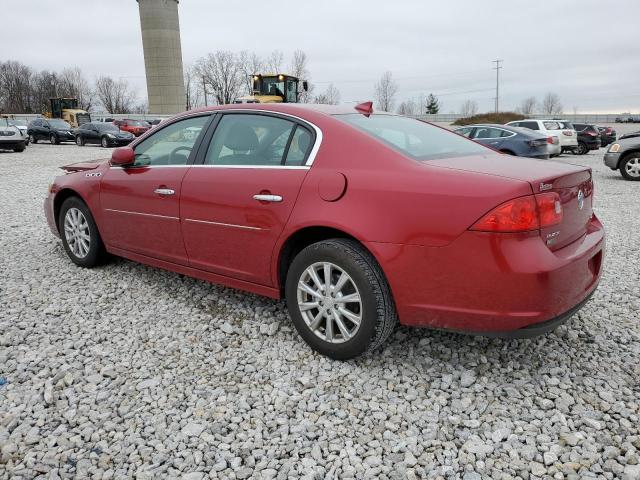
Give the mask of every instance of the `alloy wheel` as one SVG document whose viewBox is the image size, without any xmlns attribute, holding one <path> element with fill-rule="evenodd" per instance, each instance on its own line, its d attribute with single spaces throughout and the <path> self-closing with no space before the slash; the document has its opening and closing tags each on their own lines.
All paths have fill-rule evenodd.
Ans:
<svg viewBox="0 0 640 480">
<path fill-rule="evenodd" d="M 101 144 L 103 148 L 107 148 L 109 145 L 108 141 L 106 137 L 103 137 L 101 141 Z"/>
<path fill-rule="evenodd" d="M 362 300 L 356 284 L 348 273 L 338 266 L 329 262 L 316 262 L 304 270 L 298 282 L 297 293 L 297 301 L 300 312 L 307 326 L 316 336 L 329 343 L 343 343 L 349 340 L 358 332 L 362 319 Z"/>
<path fill-rule="evenodd" d="M 76 144 L 79 146 L 83 146 L 84 144 L 82 137 L 79 134 L 76 138 Z"/>
<path fill-rule="evenodd" d="M 64 225 L 65 238 L 69 247 L 74 255 L 79 258 L 85 258 L 89 252 L 91 244 L 89 225 L 85 216 L 78 208 L 73 207 L 68 210 L 65 216 Z"/>
<path fill-rule="evenodd" d="M 624 167 L 627 174 L 631 177 L 636 178 L 640 178 L 640 157 L 633 157 L 626 161 L 626 163 Z"/>
<path fill-rule="evenodd" d="M 52 145 L 56 144 L 56 139 L 55 135 L 52 134 L 50 137 L 50 142 Z"/>
</svg>

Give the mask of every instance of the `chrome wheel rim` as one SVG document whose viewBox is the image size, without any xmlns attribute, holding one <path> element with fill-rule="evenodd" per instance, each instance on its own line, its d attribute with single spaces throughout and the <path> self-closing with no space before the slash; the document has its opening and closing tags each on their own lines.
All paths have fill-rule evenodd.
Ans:
<svg viewBox="0 0 640 480">
<path fill-rule="evenodd" d="M 64 226 L 65 237 L 68 245 L 73 254 L 78 258 L 83 258 L 88 255 L 91 244 L 89 226 L 87 220 L 83 213 L 78 208 L 70 208 L 65 215 Z"/>
<path fill-rule="evenodd" d="M 50 138 L 50 142 L 51 144 L 55 144 L 55 136 L 51 135 Z"/>
<path fill-rule="evenodd" d="M 76 139 L 76 143 L 78 146 L 82 146 L 82 139 L 79 135 Z"/>
<path fill-rule="evenodd" d="M 359 329 L 362 319 L 362 301 L 357 286 L 348 273 L 338 266 L 329 262 L 317 262 L 305 269 L 298 282 L 297 299 L 299 310 L 307 326 L 316 336 L 329 343 L 343 343 L 353 338 Z"/>
<path fill-rule="evenodd" d="M 629 176 L 636 178 L 640 176 L 640 157 L 635 157 L 628 160 L 625 165 L 625 170 Z"/>
</svg>

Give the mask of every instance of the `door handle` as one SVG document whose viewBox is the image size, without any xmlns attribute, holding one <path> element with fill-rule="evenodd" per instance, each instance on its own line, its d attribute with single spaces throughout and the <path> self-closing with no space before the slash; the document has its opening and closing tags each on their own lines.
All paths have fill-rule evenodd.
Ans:
<svg viewBox="0 0 640 480">
<path fill-rule="evenodd" d="M 154 193 L 165 196 L 170 195 L 174 195 L 175 193 L 176 192 L 172 189 L 164 188 L 158 188 L 154 190 Z"/>
<path fill-rule="evenodd" d="M 253 196 L 253 199 L 260 201 L 267 202 L 282 202 L 283 198 L 283 197 L 279 195 L 267 194 L 257 194 Z"/>
</svg>

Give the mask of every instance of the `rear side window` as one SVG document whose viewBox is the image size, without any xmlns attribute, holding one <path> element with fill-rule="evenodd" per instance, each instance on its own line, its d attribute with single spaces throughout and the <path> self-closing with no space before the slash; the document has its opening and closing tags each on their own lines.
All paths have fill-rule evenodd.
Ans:
<svg viewBox="0 0 640 480">
<path fill-rule="evenodd" d="M 419 161 L 441 158 L 449 158 L 463 156 L 488 154 L 492 152 L 485 147 L 470 141 L 457 134 L 415 119 L 393 115 L 374 114 L 369 116 L 358 114 L 335 115 L 335 117 L 362 131 L 399 152 Z"/>
<path fill-rule="evenodd" d="M 504 130 L 496 128 L 490 127 L 477 127 L 475 133 L 473 137 L 475 139 L 481 139 L 500 138 Z"/>
<path fill-rule="evenodd" d="M 307 129 L 299 125 L 298 124 L 292 137 L 284 164 L 294 166 L 300 166 L 304 164 L 312 144 L 312 135 Z"/>
<path fill-rule="evenodd" d="M 561 128 L 558 122 L 543 122 L 545 129 L 550 130 L 558 130 Z"/>
<path fill-rule="evenodd" d="M 523 121 L 525 122 L 520 122 L 520 127 L 528 128 L 532 130 L 539 130 L 539 126 L 537 122 L 531 121 Z"/>
<path fill-rule="evenodd" d="M 585 124 L 581 124 L 575 123 L 577 124 L 573 124 L 575 128 L 576 131 L 583 131 L 586 127 L 586 125 Z"/>
</svg>

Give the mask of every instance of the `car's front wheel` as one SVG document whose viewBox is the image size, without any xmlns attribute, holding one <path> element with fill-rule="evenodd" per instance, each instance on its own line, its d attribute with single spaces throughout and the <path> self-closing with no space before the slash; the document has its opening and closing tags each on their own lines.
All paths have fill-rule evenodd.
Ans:
<svg viewBox="0 0 640 480">
<path fill-rule="evenodd" d="M 37 144 L 37 140 L 38 141 L 36 137 L 32 134 L 31 135 L 30 133 L 29 138 L 30 143 Z"/>
<path fill-rule="evenodd" d="M 623 158 L 620 164 L 620 171 L 623 177 L 628 180 L 636 181 L 640 181 L 640 153 L 633 153 Z"/>
<path fill-rule="evenodd" d="M 51 133 L 49 140 L 50 140 L 50 144 L 54 145 L 59 143 L 57 138 L 56 135 L 52 134 Z"/>
<path fill-rule="evenodd" d="M 303 249 L 293 260 L 287 273 L 285 290 L 287 305 L 297 331 L 314 350 L 333 359 L 343 360 L 350 359 L 381 346 L 392 332 L 397 323 L 397 316 L 391 292 L 383 272 L 373 256 L 357 242 L 349 239 L 332 239 L 313 244 Z"/>
<path fill-rule="evenodd" d="M 103 136 L 101 140 L 101 145 L 103 148 L 107 148 L 110 146 L 109 139 L 105 136 Z"/>
<path fill-rule="evenodd" d="M 85 203 L 77 197 L 70 197 L 64 201 L 61 207 L 58 219 L 59 229 L 65 251 L 71 260 L 76 264 L 80 266 L 90 268 L 99 264 L 105 259 L 106 252 L 94 219 Z"/>
<path fill-rule="evenodd" d="M 80 135 L 77 135 L 76 138 L 76 142 L 75 142 L 77 146 L 84 146 L 85 144 L 84 138 Z"/>
</svg>

